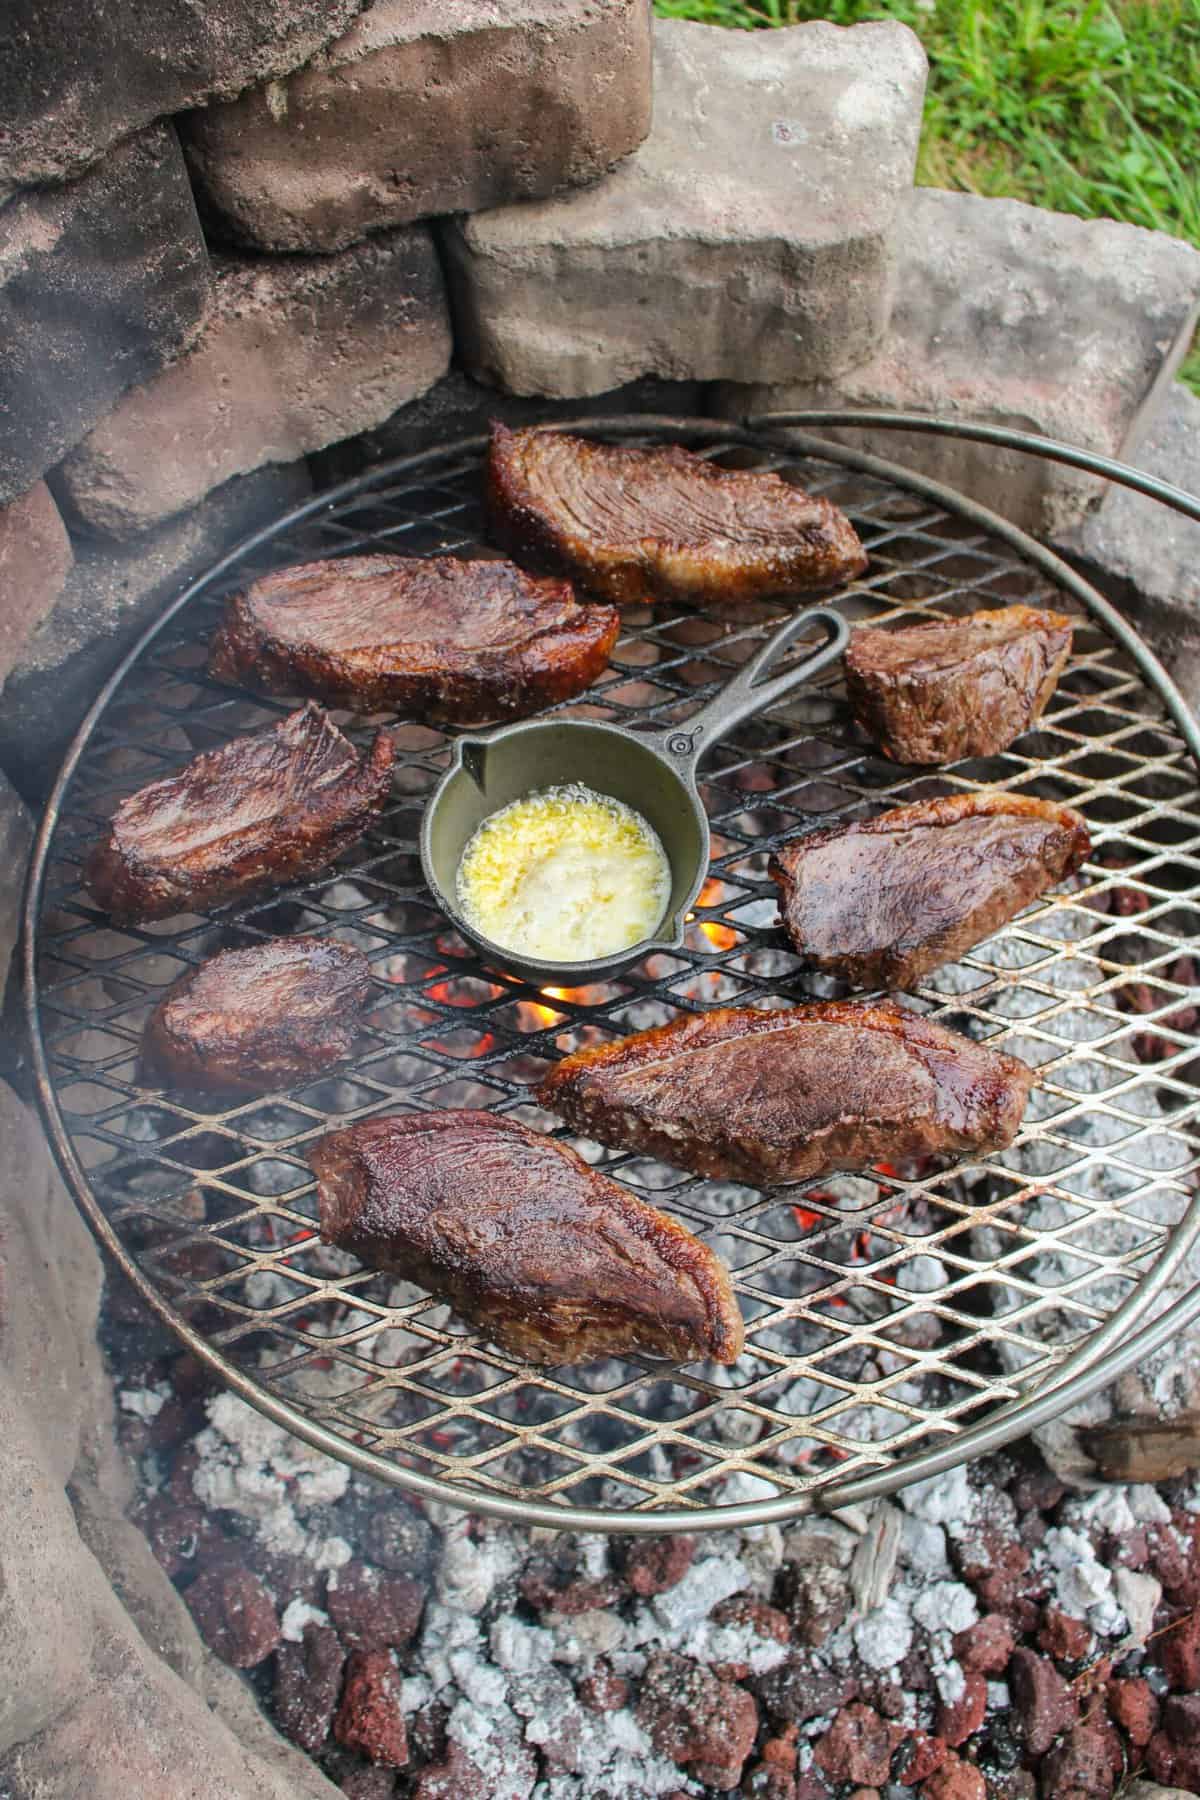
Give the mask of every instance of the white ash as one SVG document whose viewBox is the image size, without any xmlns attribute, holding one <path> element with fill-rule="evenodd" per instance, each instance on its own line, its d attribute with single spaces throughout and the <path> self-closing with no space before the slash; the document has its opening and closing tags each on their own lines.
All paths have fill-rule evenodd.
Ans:
<svg viewBox="0 0 1200 1800">
<path fill-rule="evenodd" d="M 206 1409 L 210 1425 L 194 1439 L 199 1459 L 191 1481 L 197 1498 L 207 1506 L 232 1511 L 253 1522 L 258 1540 L 277 1552 L 310 1557 L 320 1568 L 334 1568 L 348 1561 L 352 1552 L 343 1539 L 310 1533 L 300 1521 L 309 1510 L 335 1502 L 344 1495 L 349 1484 L 350 1468 L 311 1448 L 231 1394 L 223 1393 L 209 1401 Z"/>
<path fill-rule="evenodd" d="M 1116 1600 L 1126 1620 L 1128 1641 L 1134 1646 L 1143 1646 L 1153 1630 L 1155 1615 L 1163 1595 L 1162 1585 L 1153 1575 L 1120 1567 L 1114 1573 L 1114 1587 Z"/>
<path fill-rule="evenodd" d="M 925 1254 L 921 1254 L 901 1264 L 896 1273 L 896 1286 L 905 1292 L 922 1293 L 939 1291 L 945 1287 L 949 1279 L 945 1265 L 938 1258 Z"/>
<path fill-rule="evenodd" d="M 1124 1628 L 1126 1621 L 1114 1594 L 1112 1572 L 1100 1565 L 1091 1542 L 1085 1535 L 1068 1527 L 1053 1527 L 1047 1533 L 1040 1553 L 1055 1572 L 1058 1606 L 1068 1615 L 1087 1622 L 1101 1635 L 1115 1635 Z"/>
<path fill-rule="evenodd" d="M 913 1605 L 913 1616 L 928 1632 L 952 1635 L 978 1621 L 978 1608 L 974 1593 L 964 1584 L 953 1581 L 940 1581 L 921 1591 Z"/>
<path fill-rule="evenodd" d="M 283 1612 L 280 1623 L 281 1633 L 284 1640 L 291 1643 L 302 1643 L 305 1628 L 310 1624 L 328 1625 L 329 1617 L 327 1612 L 300 1599 L 293 1599 Z"/>
<path fill-rule="evenodd" d="M 874 1670 L 883 1672 L 893 1670 L 909 1651 L 914 1636 L 912 1614 L 900 1598 L 889 1598 L 852 1626 L 854 1646 L 861 1661 Z"/>
<path fill-rule="evenodd" d="M 746 1590 L 750 1576 L 743 1562 L 734 1556 L 712 1556 L 693 1564 L 679 1583 L 653 1599 L 650 1609 L 656 1621 L 666 1634 L 676 1636 L 685 1635 L 706 1618 L 720 1601 Z"/>
<path fill-rule="evenodd" d="M 118 1397 L 121 1409 L 147 1422 L 154 1420 L 159 1414 L 172 1392 L 169 1383 L 161 1381 L 154 1385 L 120 1390 Z"/>
<path fill-rule="evenodd" d="M 912 1485 L 902 1490 L 898 1497 L 905 1510 L 918 1519 L 937 1525 L 961 1525 L 977 1517 L 978 1496 L 970 1484 L 966 1466 L 960 1466 L 943 1474 Z"/>
</svg>

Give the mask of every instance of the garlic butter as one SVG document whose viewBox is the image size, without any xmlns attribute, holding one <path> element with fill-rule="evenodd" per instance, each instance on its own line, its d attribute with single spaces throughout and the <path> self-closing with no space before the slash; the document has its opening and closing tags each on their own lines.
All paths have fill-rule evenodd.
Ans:
<svg viewBox="0 0 1200 1800">
<path fill-rule="evenodd" d="M 670 865 L 658 835 L 639 813 L 616 799 L 575 783 L 534 792 L 508 804 L 481 823 L 463 851 L 456 882 L 458 903 L 469 926 L 502 948 L 541 961 L 583 962 L 619 952 L 652 935 L 661 922 L 671 891 Z"/>
</svg>

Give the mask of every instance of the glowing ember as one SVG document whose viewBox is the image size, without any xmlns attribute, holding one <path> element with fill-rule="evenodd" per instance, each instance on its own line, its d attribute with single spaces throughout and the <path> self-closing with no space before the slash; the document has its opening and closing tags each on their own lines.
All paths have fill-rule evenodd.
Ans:
<svg viewBox="0 0 1200 1800">
<path fill-rule="evenodd" d="M 723 951 L 733 948 L 739 940 L 737 932 L 721 922 L 709 920 L 699 922 L 699 931 L 715 949 Z M 711 876 L 705 882 L 696 902 L 698 907 L 716 904 L 721 897 L 721 883 Z M 689 913 L 689 918 L 695 917 Z"/>
</svg>

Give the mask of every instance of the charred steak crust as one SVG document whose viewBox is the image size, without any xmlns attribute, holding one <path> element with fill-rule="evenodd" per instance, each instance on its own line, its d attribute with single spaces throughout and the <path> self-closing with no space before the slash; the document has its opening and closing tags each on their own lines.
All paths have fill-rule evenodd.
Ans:
<svg viewBox="0 0 1200 1800">
<path fill-rule="evenodd" d="M 713 1253 L 680 1225 L 586 1164 L 572 1150 L 509 1119 L 474 1110 L 370 1118 L 319 1140 L 309 1152 L 318 1184 L 321 1238 L 356 1255 L 367 1265 L 396 1272 L 428 1288 L 508 1352 L 534 1363 L 564 1363 L 643 1349 L 682 1361 L 704 1356 L 732 1364 L 742 1348 L 743 1326 L 727 1273 Z"/>
<path fill-rule="evenodd" d="M 275 694 L 304 695 L 363 713 L 394 711 L 411 718 L 461 724 L 521 717 L 581 693 L 603 672 L 620 629 L 615 608 L 578 605 L 569 582 L 530 576 L 508 562 L 365 556 L 308 563 L 270 573 L 227 601 L 224 619 L 210 647 L 209 673 L 219 680 Z"/>
<path fill-rule="evenodd" d="M 564 433 L 529 429 L 514 431 L 494 423 L 487 464 L 486 501 L 492 539 L 519 560 L 570 575 L 601 598 L 622 606 L 656 598 L 720 604 L 838 584 L 863 572 L 867 560 L 852 524 L 831 502 L 810 496 L 773 473 L 723 469 L 677 445 L 647 449 L 598 443 Z"/>
<path fill-rule="evenodd" d="M 255 896 L 321 870 L 362 835 L 382 810 L 390 791 L 395 746 L 387 732 L 378 732 L 369 752 L 360 754 L 319 708 L 310 703 L 277 723 L 196 757 L 177 774 L 144 787 L 120 803 L 107 833 L 88 858 L 83 877 L 95 900 L 119 923 L 154 920 Z"/>
<path fill-rule="evenodd" d="M 892 760 L 912 765 L 943 764 L 1002 751 L 1039 718 L 1055 688 L 1072 646 L 1072 620 L 1064 614 L 1019 605 L 899 628 L 859 627 L 852 635 L 844 660 L 848 696 L 856 721 Z"/>
<path fill-rule="evenodd" d="M 902 988 L 985 939 L 1082 864 L 1092 848 L 1086 822 L 1077 811 L 1051 802 L 1001 793 L 952 795 L 897 808 L 872 819 L 813 832 L 783 845 L 769 861 L 769 874 L 779 884 L 781 919 L 795 948 L 810 965 L 864 987 Z"/>
<path fill-rule="evenodd" d="M 142 1042 L 143 1065 L 148 1075 L 170 1085 L 201 1091 L 263 1093 L 332 1067 L 351 1051 L 372 986 L 370 965 L 362 950 L 314 936 L 296 936 L 223 951 L 209 958 L 171 987 L 149 1019 Z"/>
<path fill-rule="evenodd" d="M 1012 1143 L 1036 1075 L 1025 1065 L 887 1001 L 815 1003 L 783 1012 L 723 1008 L 568 1056 L 544 1077 L 537 1099 L 579 1132 L 607 1144 L 647 1154 L 705 1176 L 769 1187 L 887 1160 L 997 1150 Z"/>
</svg>

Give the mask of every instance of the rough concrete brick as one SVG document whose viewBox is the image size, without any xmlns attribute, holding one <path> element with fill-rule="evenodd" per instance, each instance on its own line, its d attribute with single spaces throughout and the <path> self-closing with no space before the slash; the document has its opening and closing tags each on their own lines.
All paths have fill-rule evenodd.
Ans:
<svg viewBox="0 0 1200 1800">
<path fill-rule="evenodd" d="M 470 371 L 517 394 L 589 395 L 649 374 L 668 379 L 791 381 L 829 375 L 869 356 L 882 337 L 889 311 L 895 214 L 912 180 L 926 71 L 925 55 L 911 31 L 891 21 L 843 29 L 821 22 L 755 34 L 678 21 L 659 21 L 655 34 L 655 102 L 652 134 L 634 155 L 591 188 L 569 196 L 481 213 L 444 227 L 463 360 Z"/>
<path fill-rule="evenodd" d="M 184 128 L 190 164 L 218 226 L 240 243 L 277 251 L 334 251 L 376 230 L 436 214 L 476 211 L 548 194 L 595 178 L 637 147 L 649 130 L 651 111 L 650 0 L 456 0 L 377 0 L 340 39 L 291 77 L 191 115 Z"/>
<path fill-rule="evenodd" d="M 14 665 L 31 635 L 59 598 L 74 561 L 68 533 L 48 487 L 43 480 L 0 511 L 0 682 Z"/>
</svg>

